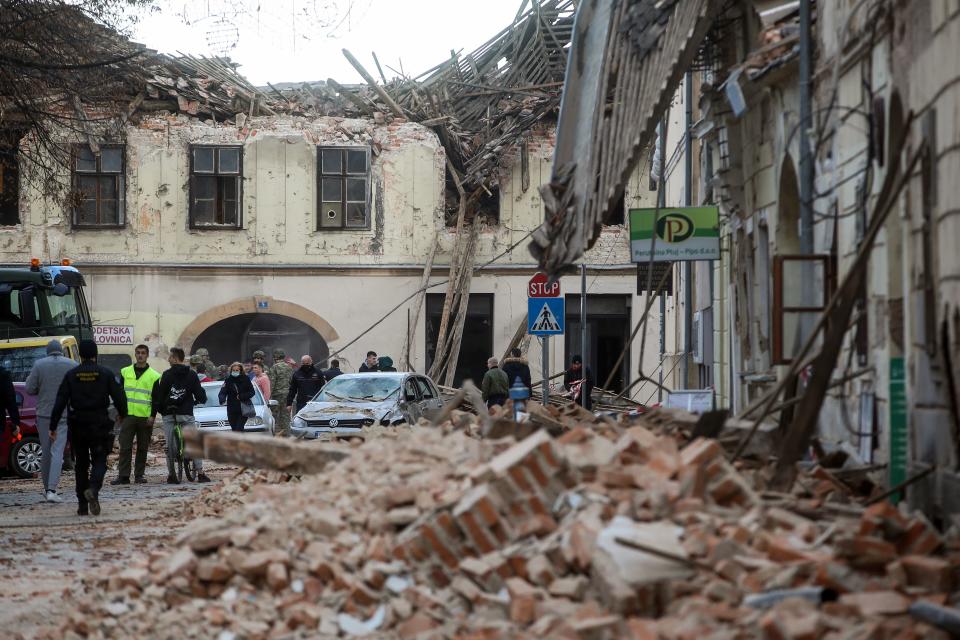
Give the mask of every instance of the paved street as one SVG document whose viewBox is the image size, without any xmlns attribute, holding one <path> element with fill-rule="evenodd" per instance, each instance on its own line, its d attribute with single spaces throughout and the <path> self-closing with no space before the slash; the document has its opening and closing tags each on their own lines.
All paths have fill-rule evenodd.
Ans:
<svg viewBox="0 0 960 640">
<path fill-rule="evenodd" d="M 165 485 L 165 470 L 161 458 L 154 457 L 147 471 L 148 485 L 106 486 L 101 494 L 102 514 L 98 517 L 81 517 L 76 515 L 77 506 L 72 472 L 65 472 L 61 488 L 64 502 L 59 504 L 46 503 L 39 490 L 40 481 L 36 479 L 0 478 L 0 562 L 4 576 L 0 589 L 0 636 L 30 638 L 47 624 L 55 623 L 62 612 L 58 605 L 62 592 L 84 576 L 94 575 L 105 568 L 122 565 L 127 558 L 146 553 L 172 540 L 170 533 L 186 521 L 183 505 L 205 488 L 236 472 L 234 468 L 209 464 L 206 469 L 214 483 L 207 485 L 187 483 L 177 486 Z M 115 470 L 108 470 L 108 481 L 115 477 Z"/>
</svg>

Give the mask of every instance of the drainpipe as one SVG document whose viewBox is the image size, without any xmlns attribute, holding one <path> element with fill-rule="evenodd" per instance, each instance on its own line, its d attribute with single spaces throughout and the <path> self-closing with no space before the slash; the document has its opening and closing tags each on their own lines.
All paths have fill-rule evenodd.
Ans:
<svg viewBox="0 0 960 640">
<path fill-rule="evenodd" d="M 666 197 L 667 179 L 665 169 L 666 164 L 668 120 L 665 116 L 660 125 L 660 141 L 659 174 L 657 200 L 657 206 L 660 210 L 666 207 Z M 658 403 L 663 403 L 664 399 L 663 394 L 664 368 L 666 333 L 666 304 L 665 293 L 660 291 L 659 309 L 660 313 L 659 324 L 659 349 L 660 361 L 658 378 L 659 384 L 657 391 Z"/>
<path fill-rule="evenodd" d="M 811 90 L 812 64 L 811 7 L 813 0 L 800 0 L 799 16 L 800 20 L 799 84 L 800 96 L 800 125 L 799 130 L 800 160 L 800 249 L 802 254 L 810 254 L 814 253 L 813 230 L 813 205 L 814 183 L 813 151 L 811 147 L 810 132 L 812 125 Z"/>
<path fill-rule="evenodd" d="M 693 350 L 692 346 L 693 294 L 692 288 L 693 276 L 693 261 L 684 261 L 684 353 L 681 365 L 682 389 L 689 389 L 689 368 Z M 685 76 L 685 94 L 684 173 L 684 206 L 688 207 L 692 206 L 692 137 L 693 113 L 692 102 L 693 98 L 692 73 L 687 72 Z"/>
</svg>

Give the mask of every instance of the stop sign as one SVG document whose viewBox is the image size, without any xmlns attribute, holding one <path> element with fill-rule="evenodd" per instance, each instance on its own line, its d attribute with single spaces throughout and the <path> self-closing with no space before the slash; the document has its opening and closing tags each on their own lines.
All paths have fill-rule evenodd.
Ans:
<svg viewBox="0 0 960 640">
<path fill-rule="evenodd" d="M 551 298 L 560 296 L 560 286 L 559 281 L 555 281 L 548 286 L 548 279 L 545 274 L 538 272 L 528 281 L 528 297 L 533 298 Z"/>
</svg>

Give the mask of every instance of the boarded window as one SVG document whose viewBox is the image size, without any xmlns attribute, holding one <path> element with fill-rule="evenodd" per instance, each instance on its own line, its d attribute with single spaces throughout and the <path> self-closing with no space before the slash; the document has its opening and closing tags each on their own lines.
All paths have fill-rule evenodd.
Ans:
<svg viewBox="0 0 960 640">
<path fill-rule="evenodd" d="M 125 187 L 124 164 L 124 150 L 122 146 L 101 146 L 98 153 L 94 153 L 88 145 L 78 145 L 74 147 L 72 176 L 73 192 L 73 226 L 81 228 L 114 228 L 124 225 L 124 199 Z"/>
<path fill-rule="evenodd" d="M 822 255 L 776 256 L 774 260 L 773 348 L 773 364 L 788 364 L 809 338 L 829 299 L 830 267 L 830 257 Z"/>
<path fill-rule="evenodd" d="M 365 229 L 370 228 L 370 150 L 366 147 L 318 147 L 318 216 L 316 230 Z"/>
<path fill-rule="evenodd" d="M 242 148 L 238 146 L 201 146 L 197 145 L 190 148 L 191 157 L 190 192 L 190 227 L 197 229 L 210 229 L 225 228 L 238 229 L 242 227 Z"/>
</svg>

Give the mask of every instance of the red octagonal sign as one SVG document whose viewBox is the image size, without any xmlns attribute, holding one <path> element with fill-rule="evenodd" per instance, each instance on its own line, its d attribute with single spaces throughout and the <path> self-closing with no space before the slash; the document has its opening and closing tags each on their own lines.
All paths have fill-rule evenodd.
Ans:
<svg viewBox="0 0 960 640">
<path fill-rule="evenodd" d="M 548 285 L 548 279 L 545 274 L 538 272 L 528 281 L 528 297 L 533 298 L 551 298 L 560 296 L 560 286 L 559 281 L 554 281 L 552 285 Z"/>
</svg>

